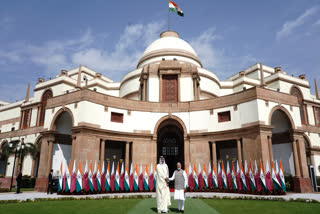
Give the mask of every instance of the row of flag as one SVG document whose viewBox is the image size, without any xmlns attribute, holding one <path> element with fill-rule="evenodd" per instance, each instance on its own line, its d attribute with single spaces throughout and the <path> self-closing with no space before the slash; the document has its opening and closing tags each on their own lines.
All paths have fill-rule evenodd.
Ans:
<svg viewBox="0 0 320 214">
<path fill-rule="evenodd" d="M 71 167 L 71 160 L 67 166 L 66 162 L 61 162 L 59 173 L 59 177 L 58 192 L 62 193 L 64 192 L 73 193 L 82 191 L 95 193 L 104 192 L 133 191 L 153 191 L 155 187 L 156 183 L 156 173 L 153 169 L 153 164 L 150 165 L 150 173 L 146 165 L 144 171 L 141 164 L 138 175 L 138 166 L 136 165 L 134 170 L 131 163 L 130 168 L 130 174 L 128 170 L 128 166 L 124 166 L 124 163 L 117 163 L 115 169 L 115 164 L 113 161 L 112 165 L 111 172 L 109 162 L 105 172 L 105 166 L 103 161 L 101 167 L 99 163 L 95 162 L 94 167 L 91 162 L 89 166 L 87 160 L 83 174 L 81 168 L 81 162 L 78 163 L 78 169 L 76 166 L 76 162 L 74 159 L 73 165 L 73 169 L 72 174 L 70 169 Z M 119 171 L 120 165 L 121 167 L 121 171 Z"/>
<path fill-rule="evenodd" d="M 197 173 L 195 165 L 192 171 L 191 166 L 189 164 L 188 177 L 188 188 L 191 190 L 215 189 L 232 191 L 263 192 L 271 192 L 274 190 L 281 192 L 286 192 L 285 180 L 281 160 L 279 166 L 277 161 L 272 162 L 271 171 L 267 160 L 265 168 L 265 173 L 262 161 L 260 161 L 260 167 L 257 166 L 257 162 L 254 160 L 254 172 L 251 160 L 247 166 L 247 161 L 244 162 L 244 168 L 241 161 L 240 162 L 232 162 L 231 166 L 230 168 L 229 161 L 227 161 L 227 167 L 225 172 L 224 162 L 218 163 L 218 172 L 216 173 L 215 167 L 209 163 L 208 170 L 208 176 L 206 170 L 205 165 L 203 165 L 202 171 L 199 163 L 198 171 Z"/>
<path fill-rule="evenodd" d="M 131 163 L 130 167 L 130 172 L 127 167 L 124 163 L 116 163 L 116 169 L 114 161 L 110 170 L 110 164 L 108 163 L 106 170 L 103 161 L 101 166 L 95 162 L 94 167 L 91 162 L 89 166 L 87 160 L 84 171 L 85 172 L 81 173 L 81 165 L 80 160 L 76 168 L 76 161 L 73 162 L 73 172 L 70 171 L 71 161 L 67 167 L 66 162 L 61 162 L 59 174 L 59 179 L 58 192 L 62 193 L 64 192 L 73 193 L 81 191 L 95 193 L 103 192 L 134 191 L 154 191 L 156 184 L 156 165 L 153 169 L 153 164 L 150 164 L 150 172 L 147 164 L 144 168 L 140 163 L 139 173 L 137 164 L 134 169 Z M 286 192 L 285 181 L 281 160 L 279 166 L 277 161 L 271 163 L 271 171 L 267 160 L 265 171 L 261 160 L 259 168 L 257 164 L 254 160 L 254 172 L 251 160 L 248 165 L 246 160 L 243 167 L 242 161 L 232 162 L 229 166 L 229 160 L 225 172 L 224 162 L 218 163 L 218 171 L 216 172 L 215 167 L 209 163 L 208 168 L 208 174 L 204 163 L 202 169 L 199 163 L 197 171 L 195 164 L 192 170 L 191 163 L 187 171 L 185 167 L 185 171 L 188 176 L 188 180 L 186 188 L 190 191 L 202 190 L 207 189 L 212 190 L 229 191 L 266 192 L 271 192 L 274 190 L 281 192 Z"/>
</svg>

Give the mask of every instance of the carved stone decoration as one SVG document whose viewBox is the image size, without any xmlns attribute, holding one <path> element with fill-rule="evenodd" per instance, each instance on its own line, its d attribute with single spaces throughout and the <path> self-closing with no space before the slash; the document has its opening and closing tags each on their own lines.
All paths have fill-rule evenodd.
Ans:
<svg viewBox="0 0 320 214">
<path fill-rule="evenodd" d="M 162 88 L 163 92 L 162 93 L 163 97 L 162 98 L 164 102 L 177 102 L 178 100 L 178 94 L 177 79 L 177 75 L 163 75 L 162 78 L 163 87 Z"/>
</svg>

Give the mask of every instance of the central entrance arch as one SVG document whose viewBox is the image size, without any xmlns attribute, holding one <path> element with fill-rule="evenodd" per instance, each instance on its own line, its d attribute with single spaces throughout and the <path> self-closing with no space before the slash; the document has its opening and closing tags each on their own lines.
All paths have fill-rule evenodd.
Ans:
<svg viewBox="0 0 320 214">
<path fill-rule="evenodd" d="M 177 162 L 181 162 L 183 169 L 184 167 L 184 129 L 180 123 L 177 120 L 169 118 L 161 122 L 158 128 L 157 133 L 157 159 L 158 161 L 160 156 L 164 156 L 169 169 L 169 176 L 172 176 L 173 173 L 176 168 L 176 164 Z"/>
</svg>

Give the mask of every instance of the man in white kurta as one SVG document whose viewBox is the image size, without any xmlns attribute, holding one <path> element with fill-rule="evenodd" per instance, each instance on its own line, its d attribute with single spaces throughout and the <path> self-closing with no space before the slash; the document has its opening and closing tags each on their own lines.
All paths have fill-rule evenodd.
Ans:
<svg viewBox="0 0 320 214">
<path fill-rule="evenodd" d="M 174 187 L 175 185 L 174 198 L 176 201 L 177 199 L 178 208 L 178 212 L 180 212 L 184 213 L 184 205 L 186 188 L 188 180 L 185 171 L 181 169 L 181 164 L 179 161 L 177 164 L 177 170 L 175 170 L 171 178 L 169 178 L 170 181 L 174 180 L 175 182 Z"/>
<path fill-rule="evenodd" d="M 168 211 L 168 206 L 170 206 L 171 205 L 170 194 L 168 183 L 169 179 L 169 174 L 168 167 L 165 163 L 165 161 L 163 157 L 161 155 L 160 160 L 156 170 L 157 171 L 156 178 L 156 191 L 157 203 L 157 207 L 158 213 L 167 213 Z"/>
</svg>

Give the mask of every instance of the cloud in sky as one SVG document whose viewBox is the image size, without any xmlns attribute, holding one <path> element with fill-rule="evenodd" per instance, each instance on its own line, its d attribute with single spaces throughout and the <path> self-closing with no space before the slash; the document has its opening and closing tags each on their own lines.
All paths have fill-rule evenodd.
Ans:
<svg viewBox="0 0 320 214">
<path fill-rule="evenodd" d="M 294 32 L 295 29 L 299 27 L 305 23 L 307 19 L 315 14 L 319 11 L 319 7 L 317 6 L 315 6 L 308 9 L 298 17 L 296 19 L 287 21 L 284 23 L 281 29 L 281 30 L 276 33 L 276 39 L 279 40 L 280 40 L 289 36 L 290 36 L 290 34 Z"/>
</svg>

